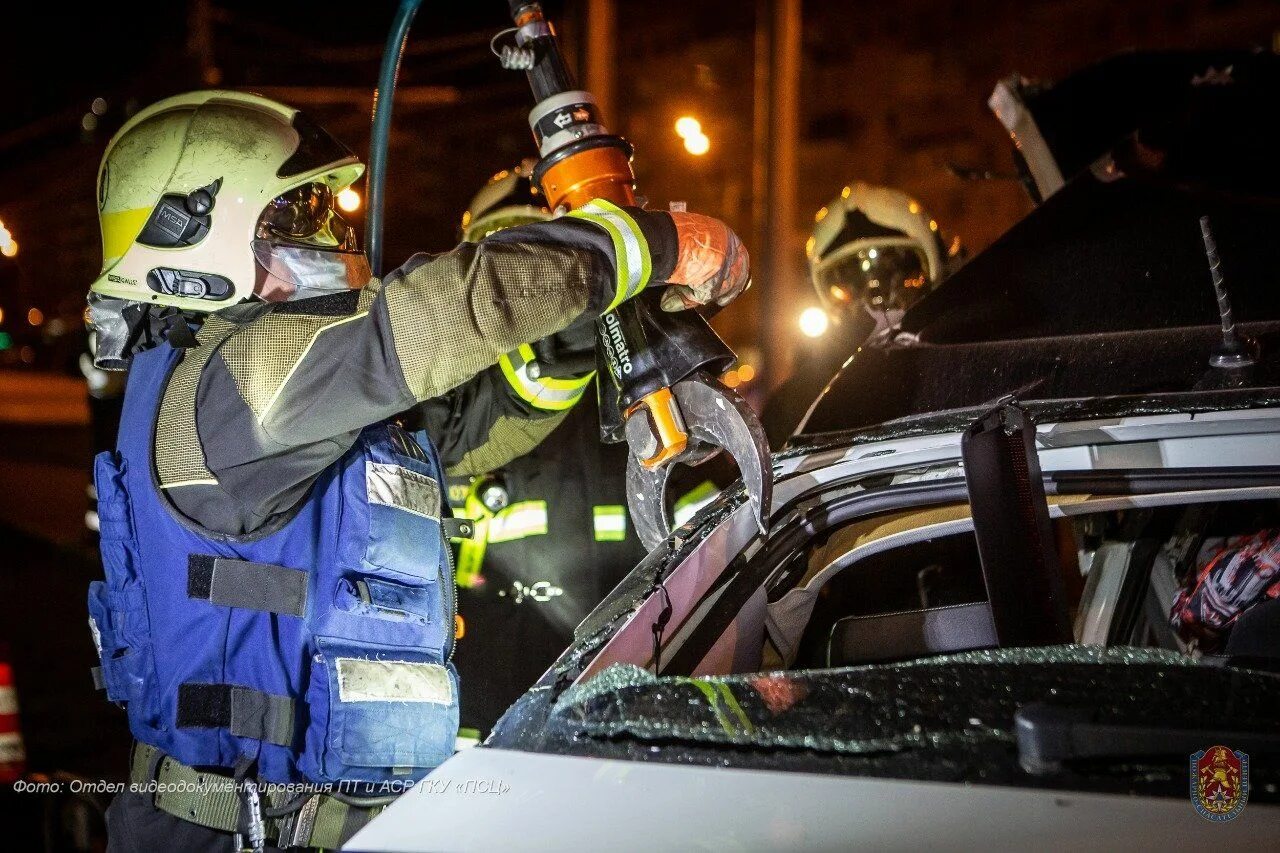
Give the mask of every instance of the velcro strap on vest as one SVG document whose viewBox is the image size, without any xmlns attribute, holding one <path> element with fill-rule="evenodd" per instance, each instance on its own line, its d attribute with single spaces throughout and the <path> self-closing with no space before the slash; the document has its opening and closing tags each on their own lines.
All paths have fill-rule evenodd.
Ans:
<svg viewBox="0 0 1280 853">
<path fill-rule="evenodd" d="M 192 554 L 188 560 L 188 597 L 207 600 L 216 605 L 248 609 L 302 617 L 306 610 L 308 572 L 273 565 L 205 555 Z"/>
<path fill-rule="evenodd" d="M 227 684 L 184 683 L 179 686 L 177 709 L 177 727 L 226 728 L 235 736 L 251 738 L 283 746 L 292 746 L 294 723 L 294 700 L 289 697 L 269 694 L 250 688 Z"/>
</svg>

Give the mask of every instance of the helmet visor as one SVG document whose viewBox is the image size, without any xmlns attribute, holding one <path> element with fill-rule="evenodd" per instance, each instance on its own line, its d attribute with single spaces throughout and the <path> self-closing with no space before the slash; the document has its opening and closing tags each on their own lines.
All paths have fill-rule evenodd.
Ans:
<svg viewBox="0 0 1280 853">
<path fill-rule="evenodd" d="M 269 301 L 281 301 L 307 298 L 333 292 L 364 287 L 372 276 L 367 257 L 361 252 L 317 248 L 262 239 L 252 241 L 252 249 L 257 263 L 268 275 L 265 283 L 260 286 L 258 296 Z"/>
<path fill-rule="evenodd" d="M 822 300 L 830 306 L 843 311 L 860 305 L 875 316 L 889 311 L 902 312 L 919 300 L 929 289 L 926 261 L 922 253 L 911 246 L 890 246 L 886 247 L 863 247 L 820 265 L 814 279 Z"/>
<path fill-rule="evenodd" d="M 260 216 L 252 248 L 256 262 L 268 275 L 257 291 L 259 296 L 269 301 L 300 299 L 332 292 L 363 287 L 372 275 L 367 260 L 359 249 L 356 233 L 336 210 L 332 191 L 326 184 L 316 182 L 294 188 L 270 201 Z"/>
<path fill-rule="evenodd" d="M 260 217 L 257 232 L 259 238 L 280 240 L 343 250 L 355 250 L 356 234 L 335 209 L 333 190 L 326 184 L 315 182 L 292 189 L 276 197 L 269 202 Z"/>
</svg>

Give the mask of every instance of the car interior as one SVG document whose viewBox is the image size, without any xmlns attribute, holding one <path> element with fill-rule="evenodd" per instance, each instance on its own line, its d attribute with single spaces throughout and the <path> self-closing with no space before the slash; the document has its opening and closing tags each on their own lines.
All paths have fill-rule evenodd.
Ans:
<svg viewBox="0 0 1280 853">
<path fill-rule="evenodd" d="M 850 666 L 992 647 L 997 643 L 989 611 L 977 541 L 972 530 L 934 535 L 858 557 L 869 524 L 885 521 L 864 519 L 828 532 L 796 555 L 793 574 L 776 575 L 769 599 L 763 666 L 802 669 Z M 1195 646 L 1179 636 L 1168 617 L 1177 595 L 1217 553 L 1242 538 L 1280 526 L 1280 500 L 1245 500 L 1085 512 L 1055 518 L 1053 525 L 1075 642 L 1088 645 L 1155 647 L 1194 653 Z M 963 510 L 962 506 L 918 512 L 919 531 L 944 525 Z M 1240 619 L 1232 639 L 1239 648 L 1244 639 L 1234 635 L 1268 630 L 1280 612 L 1265 619 Z M 1247 610 L 1269 603 L 1263 596 Z M 1087 501 L 1072 508 L 1087 509 Z"/>
</svg>

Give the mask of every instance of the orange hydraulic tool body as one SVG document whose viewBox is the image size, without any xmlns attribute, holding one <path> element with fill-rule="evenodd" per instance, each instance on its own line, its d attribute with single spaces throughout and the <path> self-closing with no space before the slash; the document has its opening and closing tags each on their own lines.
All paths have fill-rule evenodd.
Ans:
<svg viewBox="0 0 1280 853">
<path fill-rule="evenodd" d="M 723 448 L 738 463 L 760 531 L 764 532 L 771 499 L 772 475 L 768 446 L 756 415 L 738 395 L 715 379 L 737 358 L 700 315 L 693 311 L 670 313 L 660 310 L 658 288 L 652 288 L 602 316 L 597 325 L 597 357 L 602 439 L 629 442 L 628 502 L 642 542 L 650 549 L 667 537 L 670 527 L 665 506 L 666 481 L 673 463 L 699 464 Z M 573 210 L 599 198 L 624 207 L 637 205 L 631 143 L 607 131 L 593 95 L 577 88 L 560 52 L 553 30 L 538 2 L 510 0 L 515 46 L 505 46 L 499 55 L 505 66 L 526 71 L 536 103 L 528 118 L 541 158 L 533 174 L 553 211 Z"/>
</svg>

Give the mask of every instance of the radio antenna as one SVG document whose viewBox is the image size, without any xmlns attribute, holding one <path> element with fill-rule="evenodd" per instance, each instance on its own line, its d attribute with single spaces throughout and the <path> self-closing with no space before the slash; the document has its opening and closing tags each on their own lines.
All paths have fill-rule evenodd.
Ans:
<svg viewBox="0 0 1280 853">
<path fill-rule="evenodd" d="M 1255 364 L 1254 352 L 1255 342 L 1237 331 L 1229 293 L 1226 288 L 1221 268 L 1221 263 L 1212 233 L 1208 216 L 1202 216 L 1199 220 L 1200 228 L 1220 316 L 1222 336 L 1222 342 L 1215 347 L 1209 359 L 1210 365 L 1215 368 L 1226 369 L 1244 368 Z"/>
</svg>

